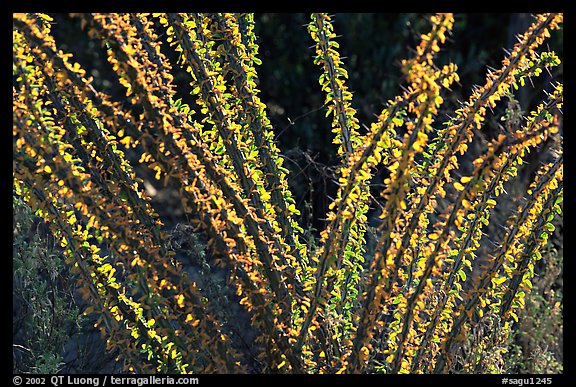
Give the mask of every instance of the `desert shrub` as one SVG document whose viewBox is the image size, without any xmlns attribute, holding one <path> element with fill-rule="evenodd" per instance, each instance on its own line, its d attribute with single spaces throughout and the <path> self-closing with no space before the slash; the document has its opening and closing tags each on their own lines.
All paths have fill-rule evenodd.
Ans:
<svg viewBox="0 0 576 387">
<path fill-rule="evenodd" d="M 319 137 L 329 132 L 338 164 L 332 171 L 337 187 L 317 234 L 308 229 L 291 191 L 284 159 L 258 88 L 257 67 L 261 63 L 252 14 L 74 14 L 90 39 L 102 45 L 124 95 L 119 101 L 93 85 L 85 70 L 55 44 L 50 17 L 42 14 L 15 14 L 13 20 L 13 101 L 14 195 L 23 199 L 50 228 L 73 274 L 80 278 L 79 291 L 89 305 L 83 313 L 95 316 L 109 347 L 129 372 L 186 372 L 399 373 L 500 372 L 505 366 L 500 359 L 533 285 L 534 271 L 561 209 L 563 188 L 562 119 L 563 87 L 552 75 L 546 79 L 537 104 L 525 111 L 516 95 L 561 62 L 556 52 L 544 49 L 546 39 L 561 28 L 562 14 L 538 14 L 498 66 L 491 69 L 461 103 L 447 98 L 460 81 L 457 64 L 437 58 L 455 23 L 452 13 L 431 15 L 428 29 L 401 63 L 400 90 L 369 123 L 360 121 L 332 19 L 328 14 L 312 14 L 307 24 L 323 108 L 331 129 L 316 128 Z M 172 229 L 165 227 L 149 195 L 149 178 L 176 192 L 176 205 L 185 215 L 187 223 Z M 172 69 L 179 65 L 188 75 L 191 104 L 178 96 Z M 536 150 L 539 156 L 528 165 L 524 161 Z M 250 324 L 240 330 L 239 315 Z M 522 175 L 524 184 L 511 184 Z"/>
<path fill-rule="evenodd" d="M 47 228 L 40 219 L 34 217 L 31 209 L 18 198 L 14 196 L 13 205 L 14 220 L 13 255 L 13 352 L 14 357 L 13 368 L 14 373 L 56 373 L 62 369 L 64 346 L 78 324 L 80 312 L 75 306 L 73 294 L 74 290 L 74 279 L 70 277 L 61 252 L 54 239 L 50 237 Z"/>
<path fill-rule="evenodd" d="M 562 245 L 558 246 L 549 241 L 544 247 L 542 259 L 535 269 L 534 287 L 526 297 L 525 307 L 518 312 L 519 322 L 509 337 L 509 344 L 505 361 L 507 373 L 525 373 L 529 374 L 564 373 L 563 360 L 563 285 L 562 273 L 563 261 Z M 563 238 L 559 238 L 560 243 Z"/>
</svg>

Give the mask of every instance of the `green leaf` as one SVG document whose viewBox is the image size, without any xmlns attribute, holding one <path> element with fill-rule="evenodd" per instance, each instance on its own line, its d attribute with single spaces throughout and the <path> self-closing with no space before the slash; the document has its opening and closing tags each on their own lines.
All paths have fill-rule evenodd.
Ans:
<svg viewBox="0 0 576 387">
<path fill-rule="evenodd" d="M 464 271 L 463 270 L 459 270 L 458 273 L 458 277 L 459 275 L 460 279 L 462 282 L 466 281 L 467 277 Z"/>
<path fill-rule="evenodd" d="M 528 289 L 532 289 L 533 286 L 530 280 L 528 279 L 527 279 L 523 281 L 523 285 L 527 287 Z"/>
<path fill-rule="evenodd" d="M 499 285 L 505 282 L 506 280 L 506 278 L 504 277 L 496 277 L 492 279 L 492 283 L 495 285 Z"/>
<path fill-rule="evenodd" d="M 398 117 L 394 117 L 392 120 L 392 122 L 395 126 L 399 126 L 403 125 L 404 121 L 403 119 Z"/>
<path fill-rule="evenodd" d="M 516 313 L 512 312 L 510 312 L 510 316 L 516 321 L 514 322 L 518 322 L 518 315 L 517 317 Z"/>
<path fill-rule="evenodd" d="M 294 204 L 291 204 L 288 206 L 288 210 L 291 214 L 292 213 L 296 215 L 300 215 L 300 211 L 296 208 Z"/>
</svg>

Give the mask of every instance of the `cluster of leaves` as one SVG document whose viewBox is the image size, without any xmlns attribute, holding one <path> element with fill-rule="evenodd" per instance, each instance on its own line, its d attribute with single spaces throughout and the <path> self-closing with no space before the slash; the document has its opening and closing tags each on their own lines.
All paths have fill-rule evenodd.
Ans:
<svg viewBox="0 0 576 387">
<path fill-rule="evenodd" d="M 93 326 L 95 316 L 85 317 L 82 312 L 87 307 L 76 293 L 78 278 L 72 274 L 60 247 L 45 223 L 16 195 L 13 199 L 13 369 L 14 373 L 31 373 L 50 374 L 72 372 L 93 373 L 117 371 L 121 368 L 114 368 L 115 352 L 106 353 L 105 343 Z"/>
<path fill-rule="evenodd" d="M 551 32 L 561 28 L 562 14 L 536 14 L 534 21 L 501 63 L 455 112 L 448 122 L 435 123 L 446 92 L 459 80 L 455 63 L 436 66 L 435 61 L 455 22 L 452 13 L 430 16 L 431 31 L 423 35 L 412 56 L 402 61 L 405 89 L 387 104 L 374 121 L 362 132 L 330 15 L 313 13 L 307 28 L 315 48 L 314 64 L 320 67 L 319 81 L 340 163 L 337 172 L 338 191 L 326 214 L 327 224 L 314 244 L 306 243 L 280 151 L 257 86 L 258 47 L 254 33 L 254 16 L 249 14 L 76 14 L 88 36 L 106 46 L 107 58 L 125 92 L 126 101 L 114 101 L 104 91 L 95 89 L 85 70 L 55 45 L 49 17 L 41 14 L 15 14 L 13 20 L 13 90 L 14 194 L 24 199 L 49 226 L 62 247 L 71 270 L 82 279 L 79 290 L 91 306 L 84 312 L 98 317 L 97 324 L 129 372 L 254 372 L 333 373 L 356 372 L 443 372 L 478 369 L 478 356 L 461 356 L 467 339 L 487 320 L 497 324 L 499 337 L 507 337 L 532 286 L 531 279 L 556 215 L 561 213 L 563 160 L 561 151 L 537 169 L 536 177 L 523 197 L 512 197 L 514 204 L 499 241 L 485 233 L 507 181 L 515 178 L 526 154 L 549 139 L 560 139 L 562 83 L 554 83 L 540 105 L 525 117 L 510 109 L 495 137 L 481 142 L 476 159 L 467 165 L 457 157 L 474 152 L 469 146 L 487 125 L 488 111 L 526 85 L 525 80 L 561 63 L 554 52 L 538 51 Z M 135 164 L 147 168 L 160 182 L 177 190 L 192 230 L 206 234 L 213 261 L 201 263 L 205 274 L 222 268 L 256 335 L 250 353 L 232 337 L 233 323 L 220 304 L 224 296 L 208 281 L 193 281 L 165 243 L 168 237 L 135 169 Z M 188 74 L 193 108 L 178 99 L 165 44 L 178 54 L 177 64 Z M 376 205 L 381 210 L 373 257 L 366 255 L 367 212 Z M 375 173 L 383 167 L 388 172 L 378 199 L 369 192 Z M 491 334 L 480 335 L 474 349 L 484 352 L 496 338 Z M 495 245 L 479 266 L 476 259 L 486 239 Z M 128 150 L 139 153 L 139 160 L 132 163 L 125 157 Z"/>
</svg>

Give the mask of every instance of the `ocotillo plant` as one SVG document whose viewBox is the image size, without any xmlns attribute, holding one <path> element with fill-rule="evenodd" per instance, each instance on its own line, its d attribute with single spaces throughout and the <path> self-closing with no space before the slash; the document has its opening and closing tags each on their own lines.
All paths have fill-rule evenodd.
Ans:
<svg viewBox="0 0 576 387">
<path fill-rule="evenodd" d="M 314 49 L 321 93 L 325 95 L 326 116 L 332 116 L 331 128 L 318 128 L 332 134 L 338 152 L 337 191 L 326 215 L 326 226 L 314 244 L 306 243 L 281 150 L 274 141 L 274 130 L 257 86 L 258 47 L 253 14 L 75 14 L 88 36 L 106 47 L 107 59 L 125 93 L 125 103 L 114 101 L 105 91 L 96 89 L 86 71 L 55 43 L 49 16 L 42 14 L 13 14 L 13 189 L 50 227 L 78 280 L 78 289 L 90 305 L 84 313 L 94 314 L 110 349 L 116 349 L 127 372 L 410 373 L 441 373 L 477 370 L 478 357 L 463 355 L 462 347 L 474 337 L 477 325 L 489 320 L 495 329 L 473 340 L 476 352 L 488 351 L 489 340 L 507 337 L 530 288 L 535 264 L 561 210 L 563 167 L 562 149 L 558 145 L 538 167 L 532 182 L 520 196 L 506 193 L 506 183 L 516 178 L 526 154 L 540 145 L 561 143 L 563 84 L 549 78 L 548 92 L 534 110 L 526 114 L 510 107 L 503 115 L 495 107 L 505 101 L 515 102 L 514 93 L 560 61 L 556 53 L 542 49 L 552 30 L 561 29 L 562 14 L 539 14 L 502 61 L 459 107 L 446 107 L 445 98 L 459 80 L 456 64 L 437 65 L 435 61 L 455 22 L 452 13 L 430 16 L 431 29 L 401 64 L 403 92 L 388 101 L 373 123 L 360 124 L 330 15 L 312 14 L 307 29 Z M 189 223 L 183 231 L 206 236 L 209 256 L 203 263 L 203 274 L 222 269 L 237 300 L 192 279 L 167 242 L 170 238 L 137 172 L 147 169 L 166 186 L 177 190 Z M 237 303 L 250 322 L 254 343 L 249 347 L 240 344 L 227 303 Z M 193 108 L 176 98 L 173 66 L 181 66 L 189 78 Z M 381 206 L 373 254 L 367 252 L 368 211 Z M 379 198 L 370 190 L 376 172 L 386 170 Z M 498 234 L 494 232 L 494 213 L 505 215 Z M 451 109 L 450 120 L 439 123 L 439 108 Z M 496 128 L 487 118 L 494 116 L 506 122 Z M 176 64 L 169 61 L 166 49 L 177 52 Z M 488 126 L 495 135 L 483 136 Z"/>
</svg>

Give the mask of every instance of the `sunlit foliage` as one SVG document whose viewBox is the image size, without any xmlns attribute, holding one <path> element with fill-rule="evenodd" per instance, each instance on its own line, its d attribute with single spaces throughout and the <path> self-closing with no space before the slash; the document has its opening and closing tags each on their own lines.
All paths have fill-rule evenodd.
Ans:
<svg viewBox="0 0 576 387">
<path fill-rule="evenodd" d="M 389 100 L 373 122 L 360 123 L 330 14 L 313 14 L 307 27 L 319 76 L 319 93 L 325 93 L 326 116 L 332 116 L 331 128 L 318 128 L 319 133 L 332 133 L 340 164 L 337 170 L 338 190 L 326 215 L 327 225 L 310 251 L 289 186 L 282 153 L 274 141 L 274 131 L 259 93 L 256 67 L 259 63 L 253 16 L 246 14 L 76 14 L 89 37 L 101 43 L 130 105 L 142 107 L 139 114 L 94 88 L 84 69 L 55 44 L 48 15 L 13 14 L 13 160 L 14 194 L 22 198 L 48 224 L 66 254 L 68 266 L 81 278 L 78 288 L 90 305 L 84 313 L 98 316 L 98 327 L 129 372 L 153 372 L 408 373 L 438 373 L 473 369 L 477 359 L 461 357 L 461 348 L 477 323 L 489 319 L 497 329 L 492 334 L 507 337 L 530 288 L 535 264 L 561 210 L 563 171 L 562 148 L 555 149 L 553 160 L 541 164 L 524 196 L 510 197 L 514 208 L 499 208 L 506 181 L 516 178 L 527 152 L 551 139 L 561 143 L 562 84 L 550 79 L 549 90 L 535 110 L 525 114 L 508 108 L 495 137 L 480 136 L 497 104 L 504 98 L 514 102 L 514 92 L 561 61 L 554 52 L 541 49 L 552 31 L 561 29 L 562 14 L 539 14 L 497 68 L 492 70 L 461 106 L 446 108 L 444 98 L 459 81 L 457 65 L 434 63 L 455 22 L 452 13 L 430 16 L 430 30 L 401 64 L 403 92 Z M 157 180 L 179 191 L 182 207 L 195 230 L 207 235 L 214 264 L 228 271 L 228 278 L 255 331 L 256 358 L 235 345 L 219 300 L 189 278 L 166 244 L 167 234 L 134 166 L 146 166 Z M 188 74 L 196 111 L 177 98 L 172 67 L 179 66 Z M 373 256 L 367 253 L 368 211 L 381 206 Z M 507 214 L 502 238 L 486 233 L 496 210 Z M 372 179 L 382 168 L 387 172 L 379 199 L 371 194 Z M 471 143 L 482 138 L 473 162 L 460 158 L 473 152 Z M 477 343 L 476 351 L 489 351 L 490 334 Z M 439 123 L 439 108 L 451 109 L 450 120 Z M 178 52 L 177 63 L 170 62 L 163 44 Z M 127 151 L 139 153 L 137 164 L 127 161 Z"/>
</svg>

